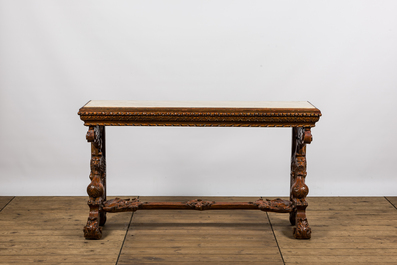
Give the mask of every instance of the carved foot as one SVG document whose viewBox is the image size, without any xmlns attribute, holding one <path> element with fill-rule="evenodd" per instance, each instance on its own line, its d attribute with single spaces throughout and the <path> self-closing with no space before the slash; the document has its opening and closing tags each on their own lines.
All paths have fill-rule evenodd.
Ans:
<svg viewBox="0 0 397 265">
<path fill-rule="evenodd" d="M 294 237 L 297 239 L 310 239 L 311 237 L 311 229 L 306 218 L 297 218 L 297 221 L 296 226 L 294 229 Z"/>
<path fill-rule="evenodd" d="M 100 239 L 102 236 L 102 229 L 99 225 L 97 218 L 98 217 L 89 217 L 86 225 L 83 230 L 84 232 L 84 237 L 87 239 Z"/>
</svg>

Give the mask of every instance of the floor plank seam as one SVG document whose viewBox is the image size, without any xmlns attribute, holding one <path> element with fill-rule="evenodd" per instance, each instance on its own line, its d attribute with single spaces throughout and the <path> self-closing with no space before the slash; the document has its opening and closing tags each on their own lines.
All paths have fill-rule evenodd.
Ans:
<svg viewBox="0 0 397 265">
<path fill-rule="evenodd" d="M 125 242 L 127 237 L 130 226 L 131 226 L 132 220 L 134 213 L 133 211 L 131 214 L 131 215 L 127 228 L 125 234 L 122 244 L 120 248 L 120 249 L 115 265 L 118 265 L 119 261 L 124 245 Z M 139 196 L 136 198 L 139 199 Z"/>
<path fill-rule="evenodd" d="M 16 196 L 14 196 L 8 203 L 4 205 L 5 206 L 1 208 L 0 211 L 0 212 L 5 208 L 12 202 L 10 201 L 13 201 Z"/>
<path fill-rule="evenodd" d="M 393 207 L 397 210 L 396 204 L 395 206 L 387 197 L 384 197 Z"/>
<path fill-rule="evenodd" d="M 274 231 L 273 226 L 271 222 L 270 218 L 267 212 L 266 211 L 266 215 L 268 219 L 269 223 L 270 226 L 274 237 L 276 243 L 281 257 L 282 261 L 284 265 L 286 264 L 280 248 L 276 235 Z"/>
</svg>

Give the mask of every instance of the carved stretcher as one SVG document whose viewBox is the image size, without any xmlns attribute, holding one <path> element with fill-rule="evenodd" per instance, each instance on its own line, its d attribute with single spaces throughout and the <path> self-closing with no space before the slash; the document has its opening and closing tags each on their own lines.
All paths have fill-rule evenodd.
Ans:
<svg viewBox="0 0 397 265">
<path fill-rule="evenodd" d="M 90 183 L 86 189 L 89 196 L 88 204 L 90 208 L 88 220 L 84 230 L 84 236 L 88 239 L 100 239 L 102 235 L 102 227 L 106 221 L 106 213 L 155 209 L 187 209 L 200 210 L 223 209 L 253 209 L 276 212 L 289 213 L 290 217 L 290 223 L 294 226 L 294 237 L 300 239 L 309 239 L 311 235 L 311 230 L 306 217 L 306 209 L 308 205 L 306 199 L 309 190 L 305 182 L 306 174 L 306 145 L 312 141 L 311 129 L 320 118 L 321 111 L 308 102 L 237 102 L 151 101 L 117 101 L 106 100 L 102 101 L 90 101 L 80 109 L 78 113 L 85 126 L 89 127 L 86 137 L 91 144 L 91 162 Z M 204 201 L 197 199 L 185 202 L 141 202 L 137 199 L 125 200 L 117 198 L 110 200 L 106 200 L 106 165 L 105 126 L 211 126 L 234 127 L 292 127 L 292 143 L 290 189 L 290 200 L 267 200 L 259 199 L 253 202 L 226 202 Z"/>
</svg>

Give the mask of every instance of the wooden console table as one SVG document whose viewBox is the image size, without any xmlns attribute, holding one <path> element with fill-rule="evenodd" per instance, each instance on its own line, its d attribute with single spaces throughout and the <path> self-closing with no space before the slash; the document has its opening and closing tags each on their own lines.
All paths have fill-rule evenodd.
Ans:
<svg viewBox="0 0 397 265">
<path fill-rule="evenodd" d="M 153 209 L 191 209 L 200 210 L 223 209 L 258 209 L 263 211 L 282 212 L 290 214 L 290 222 L 294 226 L 294 237 L 300 239 L 307 239 L 311 237 L 311 231 L 306 216 L 308 187 L 305 183 L 306 171 L 306 145 L 312 141 L 311 129 L 320 118 L 322 112 L 308 102 L 232 102 L 158 101 L 126 101 L 97 100 L 89 102 L 80 109 L 78 113 L 85 126 L 89 127 L 86 137 L 87 141 L 91 143 L 91 171 L 90 176 L 91 182 L 87 188 L 89 197 L 88 204 L 90 208 L 88 220 L 84 230 L 84 236 L 88 239 L 100 239 L 102 235 L 102 227 L 106 221 L 106 212 L 114 212 L 131 211 Z M 211 126 L 234 127 L 292 127 L 292 145 L 290 187 L 290 200 L 267 200 L 259 199 L 253 202 L 226 202 L 204 201 L 197 199 L 185 202 L 141 202 L 136 199 L 128 200 L 118 199 L 106 200 L 106 167 L 105 126 Z"/>
</svg>

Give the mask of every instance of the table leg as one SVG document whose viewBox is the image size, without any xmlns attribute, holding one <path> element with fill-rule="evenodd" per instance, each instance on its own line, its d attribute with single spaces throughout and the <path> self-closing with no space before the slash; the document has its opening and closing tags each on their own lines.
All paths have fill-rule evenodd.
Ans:
<svg viewBox="0 0 397 265">
<path fill-rule="evenodd" d="M 102 183 L 104 189 L 102 197 L 102 201 L 105 202 L 107 198 L 106 197 L 106 153 L 106 139 L 105 126 L 101 126 L 102 128 L 102 149 L 103 165 L 101 173 L 101 177 Z M 106 212 L 101 210 L 100 213 L 100 226 L 104 226 L 106 222 Z"/>
<path fill-rule="evenodd" d="M 297 139 L 297 128 L 292 128 L 292 144 L 291 159 L 291 163 L 290 182 L 290 200 L 293 204 L 295 206 L 294 203 L 294 198 L 292 192 L 292 187 L 295 183 L 296 177 L 295 178 L 294 167 L 294 163 L 296 151 L 297 145 L 296 147 Z M 295 225 L 296 223 L 296 213 L 297 215 L 296 207 L 293 208 L 295 209 L 289 214 L 290 216 L 289 218 L 291 225 Z"/>
<path fill-rule="evenodd" d="M 86 189 L 89 196 L 88 204 L 90 209 L 88 220 L 86 225 L 84 228 L 84 236 L 88 239 L 100 239 L 102 235 L 102 228 L 99 226 L 104 224 L 106 220 L 105 211 L 104 213 L 102 208 L 105 197 L 106 199 L 105 184 L 106 165 L 104 151 L 104 126 L 90 126 L 86 137 L 88 142 L 91 142 L 91 171 L 90 176 L 91 182 Z"/>
<path fill-rule="evenodd" d="M 311 236 L 311 230 L 306 217 L 306 209 L 308 205 L 306 197 L 309 191 L 308 187 L 305 183 L 305 179 L 307 174 L 306 169 L 306 144 L 308 144 L 312 141 L 312 137 L 310 128 L 297 127 L 299 128 L 293 128 L 292 139 L 291 175 L 291 183 L 290 198 L 296 209 L 290 214 L 290 221 L 292 225 L 297 225 L 294 229 L 294 237 L 300 239 L 309 239 Z"/>
</svg>

